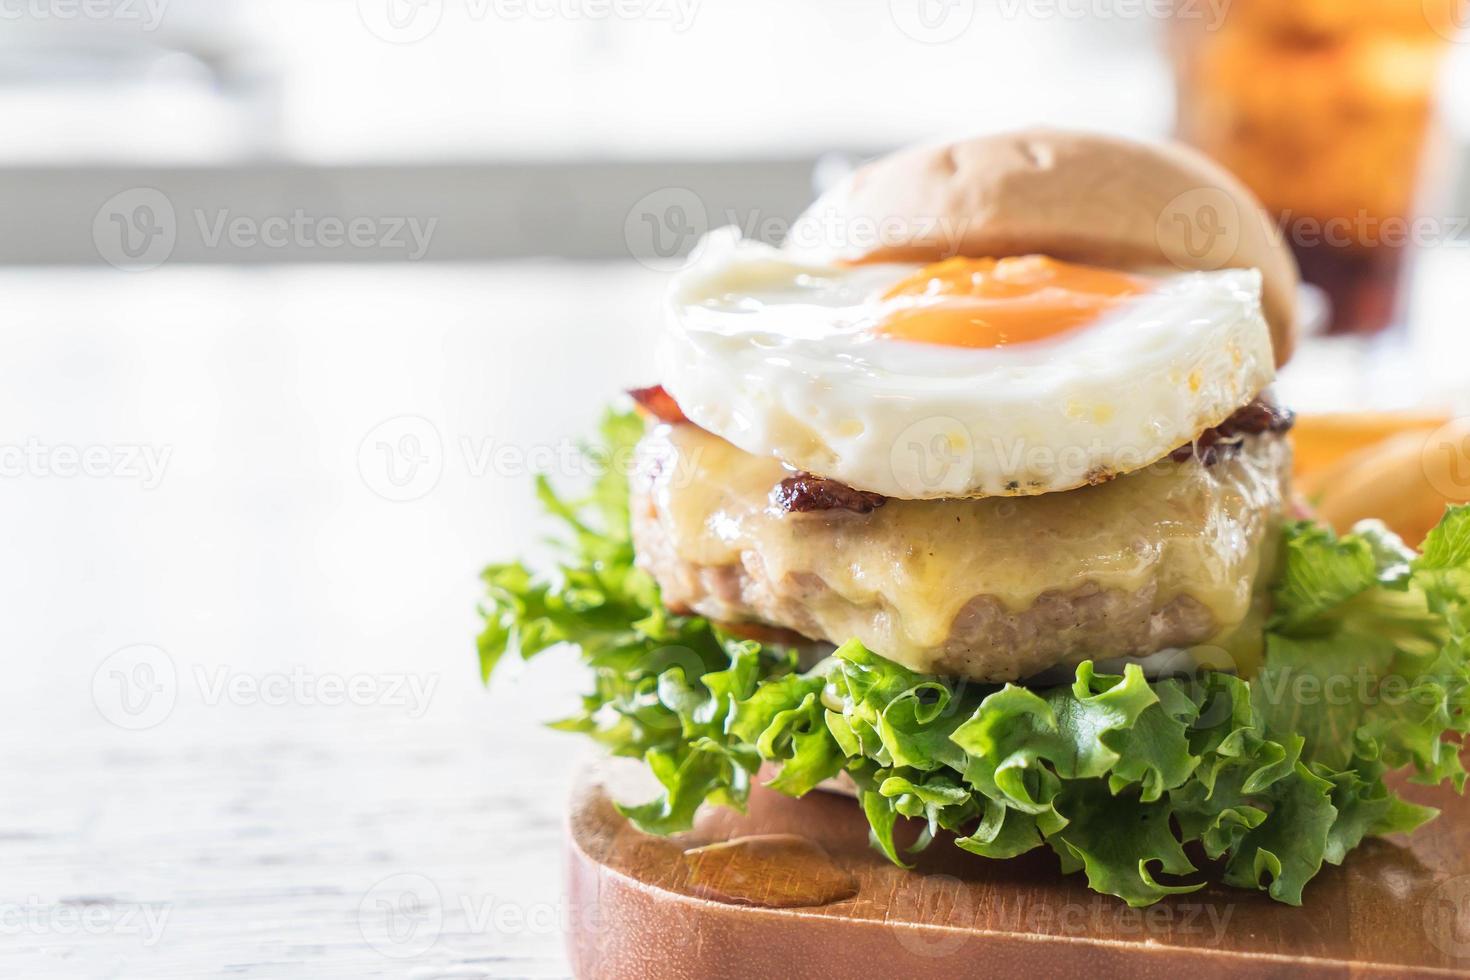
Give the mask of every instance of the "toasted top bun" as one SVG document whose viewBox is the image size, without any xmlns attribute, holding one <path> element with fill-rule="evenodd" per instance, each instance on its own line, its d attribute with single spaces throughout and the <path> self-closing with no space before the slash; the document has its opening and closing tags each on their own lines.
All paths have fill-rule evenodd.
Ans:
<svg viewBox="0 0 1470 980">
<path fill-rule="evenodd" d="M 1176 144 L 1149 144 L 1089 133 L 1036 129 L 905 150 L 869 163 L 815 202 L 795 223 L 784 247 L 802 258 L 822 262 L 927 262 L 955 256 L 988 257 L 1040 253 L 1066 260 L 1134 270 L 1254 268 L 1263 276 L 1263 311 L 1271 327 L 1276 365 L 1284 364 L 1293 350 L 1297 326 L 1295 302 L 1299 276 L 1295 260 L 1256 197 L 1232 175 L 1200 154 Z"/>
</svg>

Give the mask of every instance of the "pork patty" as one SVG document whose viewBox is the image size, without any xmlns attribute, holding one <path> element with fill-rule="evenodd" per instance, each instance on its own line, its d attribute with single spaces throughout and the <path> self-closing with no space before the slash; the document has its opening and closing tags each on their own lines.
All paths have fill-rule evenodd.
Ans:
<svg viewBox="0 0 1470 980">
<path fill-rule="evenodd" d="M 640 444 L 638 472 L 633 482 L 633 532 L 639 563 L 657 579 L 667 605 L 725 622 L 763 624 L 836 644 L 855 637 L 876 653 L 920 671 L 989 682 L 1015 680 L 1087 660 L 1142 656 L 1169 648 L 1213 643 L 1239 660 L 1255 656 L 1262 602 L 1256 582 L 1272 568 L 1272 545 L 1286 493 L 1290 447 L 1277 433 L 1266 431 L 1243 438 L 1237 451 L 1207 467 L 1200 459 L 1164 460 L 1104 484 L 1032 497 L 886 502 L 883 507 L 790 512 L 780 505 L 781 486 L 792 474 L 774 460 L 751 456 L 695 426 L 655 425 Z"/>
</svg>

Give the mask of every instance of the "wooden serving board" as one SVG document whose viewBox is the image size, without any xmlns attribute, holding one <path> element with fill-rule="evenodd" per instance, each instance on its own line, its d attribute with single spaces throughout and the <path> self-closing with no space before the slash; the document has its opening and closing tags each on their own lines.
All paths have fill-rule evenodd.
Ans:
<svg viewBox="0 0 1470 980">
<path fill-rule="evenodd" d="M 1470 801 L 1445 791 L 1409 788 L 1408 796 L 1443 808 L 1443 815 L 1411 838 L 1367 840 L 1340 868 L 1327 867 L 1307 888 L 1304 908 L 1287 907 L 1259 894 L 1216 885 L 1139 910 L 1089 891 L 1080 877 L 1061 875 L 1049 850 L 1008 861 L 988 861 L 937 841 L 909 872 L 893 866 L 869 848 L 866 821 L 852 799 L 818 792 L 799 801 L 756 787 L 746 815 L 708 807 L 691 831 L 666 840 L 638 832 L 614 809 L 612 799 L 642 799 L 620 787 L 620 771 L 605 763 L 587 771 L 574 794 L 569 829 L 569 953 L 578 977 L 637 980 L 790 977 L 839 980 L 1040 976 L 1192 977 L 1470 976 Z"/>
</svg>

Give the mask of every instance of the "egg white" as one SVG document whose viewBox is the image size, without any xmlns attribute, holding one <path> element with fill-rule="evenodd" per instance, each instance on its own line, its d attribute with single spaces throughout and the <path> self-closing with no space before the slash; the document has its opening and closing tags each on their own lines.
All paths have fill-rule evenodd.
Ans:
<svg viewBox="0 0 1470 980">
<path fill-rule="evenodd" d="M 1222 421 L 1266 387 L 1275 376 L 1270 333 L 1260 308 L 1261 276 L 1254 269 L 1176 274 L 1085 327 L 1045 342 L 981 349 L 958 348 L 873 336 L 870 331 L 885 315 L 880 296 L 920 266 L 900 264 L 843 267 L 806 264 L 775 248 L 740 239 L 734 228 L 710 234 L 670 287 L 660 359 L 661 381 L 693 422 L 753 454 L 774 456 L 791 466 L 898 499 L 1031 494 L 1066 490 L 1147 466 Z"/>
</svg>

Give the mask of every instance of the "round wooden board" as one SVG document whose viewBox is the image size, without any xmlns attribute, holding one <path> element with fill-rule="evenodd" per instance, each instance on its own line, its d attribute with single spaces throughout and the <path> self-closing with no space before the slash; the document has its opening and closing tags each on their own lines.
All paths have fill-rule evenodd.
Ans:
<svg viewBox="0 0 1470 980">
<path fill-rule="evenodd" d="M 1409 789 L 1408 795 L 1444 808 L 1443 815 L 1411 838 L 1367 840 L 1342 867 L 1328 867 L 1308 886 L 1304 908 L 1286 907 L 1259 894 L 1216 885 L 1139 910 L 1089 891 L 1080 877 L 1061 875 L 1049 850 L 1008 861 L 988 861 L 937 841 L 909 871 L 894 867 L 868 846 L 866 821 L 853 800 L 819 792 L 797 801 L 757 787 L 746 815 L 707 807 L 690 832 L 666 839 L 637 832 L 615 809 L 612 799 L 639 800 L 621 785 L 622 771 L 604 763 L 585 773 L 574 795 L 569 825 L 569 952 L 578 977 L 637 980 L 796 977 L 819 979 L 1081 975 L 1134 977 L 1470 976 L 1470 802 L 1447 792 Z"/>
</svg>

